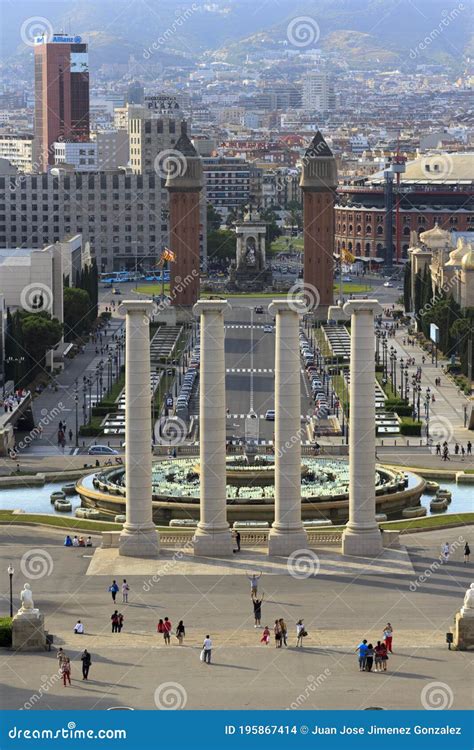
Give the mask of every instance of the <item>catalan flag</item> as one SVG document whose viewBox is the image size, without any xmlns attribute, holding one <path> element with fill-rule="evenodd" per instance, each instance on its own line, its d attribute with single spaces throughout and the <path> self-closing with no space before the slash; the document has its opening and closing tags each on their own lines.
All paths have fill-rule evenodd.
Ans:
<svg viewBox="0 0 474 750">
<path fill-rule="evenodd" d="M 162 251 L 160 260 L 163 262 L 175 262 L 176 260 L 176 256 L 174 252 L 170 249 L 166 247 Z"/>
<path fill-rule="evenodd" d="M 341 251 L 341 256 L 343 261 L 349 263 L 354 263 L 355 261 L 355 257 L 351 252 L 344 248 Z"/>
</svg>

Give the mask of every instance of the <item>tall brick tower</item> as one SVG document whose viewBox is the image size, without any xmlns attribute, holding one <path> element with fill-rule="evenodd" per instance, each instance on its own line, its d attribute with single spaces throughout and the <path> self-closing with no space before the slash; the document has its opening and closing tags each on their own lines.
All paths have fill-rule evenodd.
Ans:
<svg viewBox="0 0 474 750">
<path fill-rule="evenodd" d="M 181 135 L 169 157 L 166 185 L 169 193 L 170 248 L 176 256 L 175 262 L 170 263 L 170 290 L 172 305 L 191 307 L 199 298 L 200 285 L 200 192 L 203 186 L 203 176 L 201 159 L 188 137 L 186 131 L 186 124 L 183 122 Z"/>
<path fill-rule="evenodd" d="M 321 133 L 317 131 L 303 158 L 303 168 L 300 183 L 303 193 L 304 255 L 304 284 L 316 288 L 319 293 L 320 300 L 319 305 L 322 310 L 333 304 L 334 200 L 337 183 L 337 174 L 336 161 Z"/>
</svg>

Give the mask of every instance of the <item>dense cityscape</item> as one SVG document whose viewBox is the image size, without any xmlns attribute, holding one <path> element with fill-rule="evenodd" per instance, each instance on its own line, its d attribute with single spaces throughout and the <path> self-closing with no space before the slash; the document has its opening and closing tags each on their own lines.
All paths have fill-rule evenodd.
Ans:
<svg viewBox="0 0 474 750">
<path fill-rule="evenodd" d="M 342 714 L 372 708 L 412 713 L 449 708 L 446 734 L 455 734 L 473 692 L 467 652 L 474 648 L 474 595 L 470 565 L 473 519 L 474 158 L 472 4 L 351 0 L 292 3 L 221 0 L 212 3 L 64 2 L 22 2 L 0 8 L 0 555 L 1 709 L 47 711 L 222 709 L 245 712 L 243 723 L 253 722 L 248 710 L 320 710 L 320 725 L 337 708 L 333 734 L 350 735 Z M 282 735 L 309 730 L 282 713 Z M 205 747 L 221 746 L 224 737 L 215 733 Z"/>
</svg>

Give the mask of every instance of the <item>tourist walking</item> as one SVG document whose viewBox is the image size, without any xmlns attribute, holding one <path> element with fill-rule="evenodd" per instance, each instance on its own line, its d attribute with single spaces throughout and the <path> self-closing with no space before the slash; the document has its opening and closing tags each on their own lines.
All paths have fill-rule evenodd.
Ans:
<svg viewBox="0 0 474 750">
<path fill-rule="evenodd" d="M 393 629 L 390 623 L 388 623 L 385 627 L 383 632 L 383 636 L 387 652 L 393 653 L 392 649 Z"/>
<path fill-rule="evenodd" d="M 283 618 L 280 618 L 279 622 L 281 631 L 281 639 L 284 646 L 287 647 L 287 626 Z"/>
<path fill-rule="evenodd" d="M 61 673 L 63 678 L 63 685 L 66 686 L 67 684 L 71 685 L 71 663 L 69 657 L 67 655 L 60 664 Z"/>
<path fill-rule="evenodd" d="M 170 632 L 172 628 L 172 624 L 168 617 L 164 617 L 163 628 L 163 635 L 166 645 L 170 645 Z"/>
<path fill-rule="evenodd" d="M 118 584 L 117 584 L 116 580 L 113 580 L 112 584 L 110 585 L 108 590 L 111 594 L 112 598 L 112 600 L 115 604 L 116 598 L 116 596 L 119 590 Z"/>
<path fill-rule="evenodd" d="M 252 598 L 253 606 L 255 623 L 254 627 L 256 628 L 261 627 L 261 607 L 264 597 L 263 593 L 260 599 Z"/>
<path fill-rule="evenodd" d="M 58 661 L 59 666 L 61 666 L 63 660 L 64 660 L 68 657 L 62 648 L 61 646 L 58 650 L 56 657 Z"/>
<path fill-rule="evenodd" d="M 303 645 L 303 640 L 307 635 L 307 631 L 305 630 L 304 623 L 303 619 L 299 619 L 296 625 L 296 633 L 297 637 L 296 644 L 297 648 L 298 646 L 302 647 Z"/>
<path fill-rule="evenodd" d="M 359 670 L 364 672 L 366 665 L 366 660 L 368 648 L 366 638 L 356 647 L 355 651 L 358 652 Z"/>
<path fill-rule="evenodd" d="M 282 642 L 281 629 L 280 624 L 278 618 L 277 620 L 275 620 L 273 631 L 274 630 L 275 647 L 277 648 L 281 648 L 281 640 Z"/>
<path fill-rule="evenodd" d="M 201 654 L 201 662 L 211 664 L 212 645 L 212 641 L 209 634 L 205 637 Z"/>
<path fill-rule="evenodd" d="M 89 652 L 85 649 L 81 655 L 82 669 L 82 676 L 83 680 L 87 680 L 91 664 L 91 656 Z"/>
<path fill-rule="evenodd" d="M 468 564 L 469 562 L 470 552 L 470 548 L 468 543 L 466 541 L 464 548 L 464 564 Z"/>
<path fill-rule="evenodd" d="M 112 633 L 120 632 L 118 631 L 119 619 L 119 615 L 118 610 L 115 610 L 111 617 L 112 629 Z"/>
<path fill-rule="evenodd" d="M 122 613 L 119 613 L 118 616 L 117 632 L 119 632 L 119 634 L 122 630 L 124 621 L 124 617 Z"/>
<path fill-rule="evenodd" d="M 250 581 L 251 587 L 251 596 L 252 598 L 256 598 L 258 593 L 258 582 L 262 574 L 262 572 L 258 573 L 260 574 L 254 573 L 250 574 L 252 575 L 247 575 L 248 580 Z"/>
<path fill-rule="evenodd" d="M 375 668 L 375 672 L 381 672 L 383 668 L 382 665 L 382 655 L 384 651 L 386 655 L 386 648 L 384 644 L 383 645 L 379 639 L 374 649 Z"/>
<path fill-rule="evenodd" d="M 128 603 L 128 594 L 130 589 L 129 584 L 128 584 L 126 579 L 123 579 L 122 586 L 121 585 L 122 591 L 122 603 Z"/>
<path fill-rule="evenodd" d="M 366 664 L 366 671 L 371 672 L 372 670 L 374 658 L 374 649 L 372 643 L 369 643 L 367 647 Z"/>
<path fill-rule="evenodd" d="M 183 645 L 183 641 L 185 636 L 185 627 L 183 621 L 184 620 L 180 620 L 176 628 L 176 635 L 178 642 L 179 646 Z"/>
<path fill-rule="evenodd" d="M 472 445 L 471 441 L 468 441 L 467 444 L 467 455 L 472 455 Z"/>
<path fill-rule="evenodd" d="M 444 562 L 448 562 L 450 554 L 450 546 L 448 542 L 446 542 L 443 546 L 442 551 L 442 555 Z"/>
<path fill-rule="evenodd" d="M 260 642 L 266 644 L 264 645 L 268 645 L 270 641 L 270 630 L 268 626 L 265 626 L 264 630 L 263 631 L 262 637 Z"/>
</svg>

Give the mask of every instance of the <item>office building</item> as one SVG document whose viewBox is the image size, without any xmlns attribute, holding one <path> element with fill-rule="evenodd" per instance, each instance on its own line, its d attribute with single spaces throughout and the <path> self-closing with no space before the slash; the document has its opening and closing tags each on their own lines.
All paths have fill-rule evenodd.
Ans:
<svg viewBox="0 0 474 750">
<path fill-rule="evenodd" d="M 0 136 L 0 158 L 6 159 L 21 172 L 30 172 L 35 171 L 35 167 L 34 163 L 35 159 L 34 138 L 32 134 L 16 134 L 2 133 Z"/>
<path fill-rule="evenodd" d="M 333 83 L 328 73 L 324 72 L 312 72 L 305 75 L 303 79 L 302 92 L 302 108 L 307 111 L 316 112 L 327 112 L 335 109 L 335 96 Z"/>
<path fill-rule="evenodd" d="M 35 80 L 35 106 L 34 129 L 38 152 L 40 171 L 46 171 L 49 165 L 54 163 L 54 143 L 64 140 L 71 141 L 89 141 L 89 82 L 88 45 L 82 42 L 80 37 L 73 37 L 60 34 L 53 36 L 51 42 L 45 37 L 37 37 L 34 48 Z"/>
<path fill-rule="evenodd" d="M 24 175 L 14 174 L 8 162 L 0 162 L 0 247 L 39 248 L 62 240 L 66 237 L 81 233 L 84 243 L 90 243 L 91 257 L 96 259 L 99 270 L 104 271 L 154 267 L 166 239 L 168 229 L 165 217 L 162 217 L 162 186 L 160 178 L 153 172 L 142 175 L 135 175 L 116 170 L 89 173 L 73 172 L 57 167 L 53 173 L 38 175 Z"/>
</svg>

